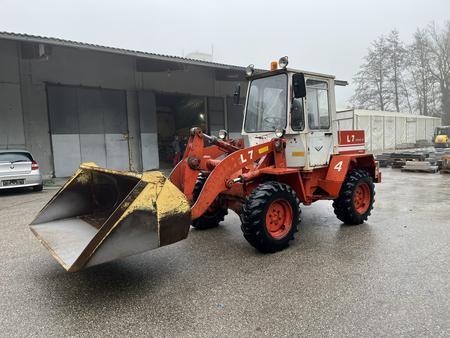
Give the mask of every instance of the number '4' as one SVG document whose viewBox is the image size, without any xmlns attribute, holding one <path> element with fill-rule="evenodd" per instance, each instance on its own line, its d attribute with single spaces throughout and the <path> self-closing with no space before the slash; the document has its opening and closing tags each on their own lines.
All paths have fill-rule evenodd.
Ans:
<svg viewBox="0 0 450 338">
<path fill-rule="evenodd" d="M 335 165 L 334 169 L 338 171 L 339 172 L 342 170 L 343 162 L 342 160 L 340 161 Z"/>
</svg>

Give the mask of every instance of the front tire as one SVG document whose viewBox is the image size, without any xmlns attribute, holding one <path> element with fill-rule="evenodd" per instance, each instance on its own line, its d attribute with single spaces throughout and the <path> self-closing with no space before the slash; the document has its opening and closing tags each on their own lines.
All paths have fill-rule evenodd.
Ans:
<svg viewBox="0 0 450 338">
<path fill-rule="evenodd" d="M 217 199 L 213 203 L 202 216 L 192 221 L 192 226 L 197 229 L 202 230 L 213 228 L 218 226 L 220 222 L 224 220 L 224 217 L 228 214 L 228 210 L 222 207 Z M 193 198 L 194 202 L 197 200 L 202 190 L 207 178 L 201 175 L 199 175 L 193 191 Z"/>
<path fill-rule="evenodd" d="M 333 201 L 333 205 L 334 211 L 338 219 L 344 223 L 350 225 L 357 225 L 361 224 L 368 219 L 373 208 L 374 198 L 375 193 L 373 179 L 366 170 L 356 169 L 349 172 L 345 180 L 342 185 L 339 197 Z"/>
<path fill-rule="evenodd" d="M 283 250 L 289 246 L 289 242 L 294 238 L 294 234 L 297 230 L 300 217 L 300 210 L 299 206 L 300 202 L 295 192 L 289 185 L 274 181 L 264 183 L 255 188 L 247 198 L 243 208 L 243 222 L 241 228 L 246 239 L 253 247 L 264 253 L 271 253 Z"/>
</svg>

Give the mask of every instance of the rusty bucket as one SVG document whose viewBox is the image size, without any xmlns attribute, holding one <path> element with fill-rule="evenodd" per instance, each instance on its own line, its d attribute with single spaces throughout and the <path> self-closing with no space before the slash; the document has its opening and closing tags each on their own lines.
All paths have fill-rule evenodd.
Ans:
<svg viewBox="0 0 450 338">
<path fill-rule="evenodd" d="M 59 263 L 68 271 L 73 271 L 147 251 L 182 240 L 187 237 L 190 225 L 190 206 L 183 193 L 158 171 L 138 173 L 111 170 L 99 167 L 93 163 L 83 163 L 77 171 L 40 212 L 30 225 L 31 230 Z"/>
</svg>

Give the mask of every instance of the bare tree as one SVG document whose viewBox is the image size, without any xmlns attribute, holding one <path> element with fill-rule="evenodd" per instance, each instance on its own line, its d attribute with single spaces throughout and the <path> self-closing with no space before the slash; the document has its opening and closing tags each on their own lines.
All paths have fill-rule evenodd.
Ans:
<svg viewBox="0 0 450 338">
<path fill-rule="evenodd" d="M 433 93 L 432 93 L 435 81 L 430 70 L 430 56 L 431 52 L 430 45 L 430 40 L 427 31 L 418 29 L 414 35 L 414 39 L 408 50 L 407 66 L 409 71 L 410 79 L 415 96 L 415 109 L 422 115 L 432 115 L 430 108 L 431 101 L 433 100 Z"/>
<path fill-rule="evenodd" d="M 386 40 L 386 50 L 388 58 L 388 81 L 387 86 L 393 99 L 394 106 L 396 111 L 400 112 L 402 101 L 407 100 L 404 96 L 408 93 L 406 88 L 404 88 L 402 79 L 405 66 L 406 50 L 403 43 L 400 39 L 399 34 L 397 30 L 392 30 Z"/>
<path fill-rule="evenodd" d="M 447 22 L 444 29 L 440 30 L 438 26 L 433 22 L 428 28 L 430 39 L 430 72 L 439 85 L 443 122 L 446 124 L 450 124 L 450 22 Z"/>
<path fill-rule="evenodd" d="M 371 47 L 368 50 L 368 55 L 364 58 L 365 62 L 360 67 L 360 69 L 353 80 L 355 81 L 356 87 L 355 93 L 351 99 L 352 102 L 356 107 L 365 109 L 388 110 L 391 104 L 391 96 L 388 89 L 389 71 L 388 52 L 387 43 L 385 37 L 381 36 L 373 42 Z"/>
<path fill-rule="evenodd" d="M 359 70 L 354 79 L 356 85 L 355 94 L 350 98 L 355 107 L 364 109 L 391 110 L 407 110 L 412 113 L 417 112 L 424 115 L 443 116 L 443 123 L 450 124 L 450 22 L 447 22 L 443 30 L 433 23 L 425 29 L 418 29 L 413 37 L 413 42 L 406 48 L 404 44 L 400 39 L 399 34 L 396 30 L 391 31 L 388 37 L 381 36 L 373 42 Z"/>
</svg>

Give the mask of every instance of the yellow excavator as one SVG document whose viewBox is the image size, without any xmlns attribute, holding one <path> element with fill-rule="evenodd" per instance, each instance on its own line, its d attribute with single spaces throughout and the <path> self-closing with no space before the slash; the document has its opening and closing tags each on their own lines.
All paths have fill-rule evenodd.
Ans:
<svg viewBox="0 0 450 338">
<path fill-rule="evenodd" d="M 434 137 L 434 146 L 440 148 L 446 148 L 450 147 L 450 126 L 439 126 L 441 127 L 436 127 Z"/>
</svg>

